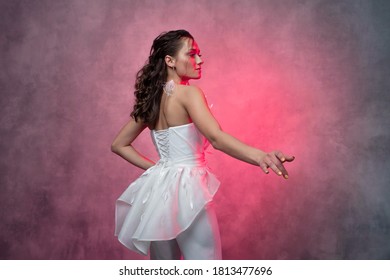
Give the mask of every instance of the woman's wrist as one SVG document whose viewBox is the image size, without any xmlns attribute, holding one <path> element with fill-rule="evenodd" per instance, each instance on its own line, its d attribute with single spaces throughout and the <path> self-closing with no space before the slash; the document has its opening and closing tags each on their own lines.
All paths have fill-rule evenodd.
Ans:
<svg viewBox="0 0 390 280">
<path fill-rule="evenodd" d="M 263 151 L 258 149 L 255 149 L 255 152 L 253 154 L 253 164 L 259 166 L 260 166 L 260 164 L 266 155 L 266 152 Z"/>
</svg>

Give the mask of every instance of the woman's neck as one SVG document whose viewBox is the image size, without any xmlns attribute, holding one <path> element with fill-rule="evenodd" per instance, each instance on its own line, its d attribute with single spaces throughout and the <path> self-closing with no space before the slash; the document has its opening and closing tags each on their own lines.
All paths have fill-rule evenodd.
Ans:
<svg viewBox="0 0 390 280">
<path fill-rule="evenodd" d="M 173 80 L 175 84 L 187 85 L 189 84 L 189 80 L 187 79 L 181 79 L 181 78 L 177 76 L 173 77 L 169 75 L 168 74 L 167 82 L 171 81 L 172 80 Z"/>
</svg>

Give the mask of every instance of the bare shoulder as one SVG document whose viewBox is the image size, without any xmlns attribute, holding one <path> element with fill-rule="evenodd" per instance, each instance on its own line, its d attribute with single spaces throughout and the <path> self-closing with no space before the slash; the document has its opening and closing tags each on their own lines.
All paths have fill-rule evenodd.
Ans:
<svg viewBox="0 0 390 280">
<path fill-rule="evenodd" d="M 192 85 L 188 85 L 186 86 L 182 86 L 181 89 L 182 95 L 181 93 L 179 97 L 181 101 L 181 102 L 186 103 L 200 102 L 204 102 L 205 100 L 204 94 L 202 90 L 197 86 Z"/>
<path fill-rule="evenodd" d="M 203 91 L 197 86 L 192 85 L 188 85 L 187 87 L 188 89 L 188 93 L 191 94 L 199 95 L 203 95 Z"/>
</svg>

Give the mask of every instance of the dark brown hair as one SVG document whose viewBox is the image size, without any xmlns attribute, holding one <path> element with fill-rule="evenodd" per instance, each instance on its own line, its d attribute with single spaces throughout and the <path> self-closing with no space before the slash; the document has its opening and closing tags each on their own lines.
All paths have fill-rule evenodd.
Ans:
<svg viewBox="0 0 390 280">
<path fill-rule="evenodd" d="M 166 82 L 168 72 L 167 71 L 167 66 L 165 62 L 165 55 L 175 56 L 181 47 L 182 45 L 182 38 L 189 38 L 193 39 L 192 35 L 187 30 L 175 30 L 160 34 L 153 42 L 150 52 L 149 58 L 146 64 L 138 72 L 136 76 L 135 91 L 135 103 L 131 115 L 136 121 L 140 120 L 150 127 L 154 128 L 158 120 L 161 100 L 163 88 Z"/>
</svg>

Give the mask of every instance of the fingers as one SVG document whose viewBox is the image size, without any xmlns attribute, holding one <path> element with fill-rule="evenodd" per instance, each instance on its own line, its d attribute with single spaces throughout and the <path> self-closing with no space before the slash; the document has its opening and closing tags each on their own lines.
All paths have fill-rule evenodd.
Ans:
<svg viewBox="0 0 390 280">
<path fill-rule="evenodd" d="M 279 151 L 276 151 L 274 152 L 277 157 L 279 158 L 282 163 L 286 161 L 289 162 L 291 162 L 296 158 L 293 156 L 286 155 Z"/>
<path fill-rule="evenodd" d="M 269 173 L 268 169 L 268 165 L 264 162 L 262 162 L 261 164 L 260 162 L 260 166 L 264 173 L 267 174 Z"/>
<path fill-rule="evenodd" d="M 265 173 L 267 174 L 269 173 L 268 168 L 269 168 L 273 171 L 278 175 L 281 176 L 283 173 L 284 170 L 286 175 L 287 171 L 284 168 L 281 162 L 274 154 L 270 153 L 269 154 L 268 153 L 260 164 L 260 166 Z"/>
<path fill-rule="evenodd" d="M 286 179 L 288 178 L 288 174 L 286 169 L 285 168 L 282 163 L 285 159 L 283 155 L 280 152 L 270 153 L 271 162 L 270 167 L 277 175 L 282 176 Z M 277 156 L 279 153 L 280 158 Z"/>
<path fill-rule="evenodd" d="M 270 168 L 274 171 L 277 175 L 282 176 L 286 179 L 288 179 L 288 173 L 283 164 L 283 162 L 289 162 L 293 161 L 295 157 L 293 156 L 284 155 L 282 152 L 278 151 L 273 151 L 275 152 L 268 153 L 265 157 L 260 163 L 260 166 L 265 173 L 267 174 L 269 173 L 267 169 Z"/>
<path fill-rule="evenodd" d="M 285 161 L 290 162 L 292 162 L 295 158 L 295 156 L 291 156 L 285 155 Z"/>
</svg>

